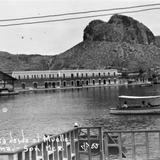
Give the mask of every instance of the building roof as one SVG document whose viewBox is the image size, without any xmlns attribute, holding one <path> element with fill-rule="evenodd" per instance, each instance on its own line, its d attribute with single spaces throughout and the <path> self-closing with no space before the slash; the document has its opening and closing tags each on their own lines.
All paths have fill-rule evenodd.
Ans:
<svg viewBox="0 0 160 160">
<path fill-rule="evenodd" d="M 160 98 L 160 95 L 154 96 L 129 96 L 121 95 L 123 96 L 119 96 L 119 98 L 124 99 L 135 99 L 133 100 L 138 99 L 149 99 Z"/>
<path fill-rule="evenodd" d="M 0 80 L 7 81 L 13 80 L 11 81 L 17 80 L 17 79 L 1 71 L 0 72 Z"/>
</svg>

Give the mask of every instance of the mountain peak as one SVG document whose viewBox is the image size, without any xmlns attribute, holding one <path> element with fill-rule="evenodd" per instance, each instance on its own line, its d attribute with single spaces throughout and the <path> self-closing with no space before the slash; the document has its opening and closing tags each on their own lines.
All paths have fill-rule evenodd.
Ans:
<svg viewBox="0 0 160 160">
<path fill-rule="evenodd" d="M 102 20 L 97 20 L 91 21 L 88 25 L 84 30 L 83 40 L 85 41 L 89 40 L 90 41 L 98 41 L 117 42 L 125 42 L 133 44 L 155 44 L 155 39 L 154 35 L 150 30 L 150 29 L 146 27 L 146 26 L 134 19 L 130 17 L 116 14 L 112 16 L 108 22 L 100 21 Z"/>
</svg>

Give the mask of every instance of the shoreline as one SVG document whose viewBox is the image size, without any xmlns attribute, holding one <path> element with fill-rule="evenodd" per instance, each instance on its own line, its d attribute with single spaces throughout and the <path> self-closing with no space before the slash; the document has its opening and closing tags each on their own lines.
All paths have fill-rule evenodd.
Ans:
<svg viewBox="0 0 160 160">
<path fill-rule="evenodd" d="M 107 87 L 111 87 L 126 86 L 131 86 L 144 85 L 148 83 L 134 83 L 132 84 L 113 84 L 107 85 L 109 84 L 101 85 L 90 85 L 86 86 L 74 87 L 76 86 L 72 87 L 68 86 L 70 87 L 65 87 L 49 88 L 30 88 L 23 90 L 25 89 L 19 89 L 15 88 L 15 92 L 22 93 L 26 93 L 36 91 L 52 91 L 56 90 L 54 91 L 59 90 L 72 90 L 70 89 L 74 90 L 77 89 L 90 88 L 94 88 Z"/>
</svg>

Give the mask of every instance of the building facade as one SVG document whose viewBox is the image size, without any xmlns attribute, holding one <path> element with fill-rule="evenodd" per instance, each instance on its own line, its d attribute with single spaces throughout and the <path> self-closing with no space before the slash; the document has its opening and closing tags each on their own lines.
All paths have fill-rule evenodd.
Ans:
<svg viewBox="0 0 160 160">
<path fill-rule="evenodd" d="M 98 85 L 118 84 L 119 82 L 118 78 L 119 74 L 117 70 L 118 69 L 107 69 L 103 70 L 56 70 L 36 71 L 14 71 L 12 74 L 12 76 L 19 80 L 15 83 L 15 87 L 18 88 L 24 88 L 22 89 L 31 88 L 47 88 L 66 87 L 77 87 L 81 86 Z"/>
</svg>

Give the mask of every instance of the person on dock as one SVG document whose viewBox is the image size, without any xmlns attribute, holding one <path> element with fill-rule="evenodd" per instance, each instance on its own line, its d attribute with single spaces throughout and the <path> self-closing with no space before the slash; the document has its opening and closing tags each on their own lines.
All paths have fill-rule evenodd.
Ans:
<svg viewBox="0 0 160 160">
<path fill-rule="evenodd" d="M 80 127 L 80 126 L 76 121 L 74 124 L 74 128 Z"/>
<path fill-rule="evenodd" d="M 142 107 L 146 107 L 146 105 L 145 101 L 142 101 Z"/>
<path fill-rule="evenodd" d="M 153 107 L 153 104 L 152 106 L 150 102 L 148 102 L 147 105 L 147 107 Z"/>
<path fill-rule="evenodd" d="M 123 108 L 125 109 L 128 108 L 127 101 L 125 101 L 122 107 Z"/>
</svg>

